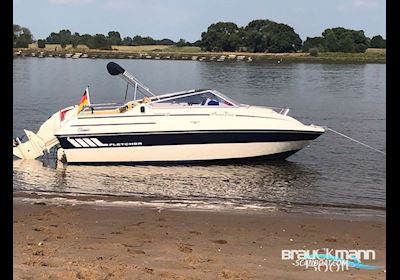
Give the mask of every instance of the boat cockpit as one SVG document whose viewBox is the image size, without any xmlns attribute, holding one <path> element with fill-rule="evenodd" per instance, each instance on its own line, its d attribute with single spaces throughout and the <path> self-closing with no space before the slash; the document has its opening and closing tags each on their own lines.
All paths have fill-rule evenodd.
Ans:
<svg viewBox="0 0 400 280">
<path fill-rule="evenodd" d="M 101 104 L 88 104 L 78 115 L 118 114 L 124 113 L 138 105 L 145 104 L 153 108 L 173 108 L 190 106 L 203 108 L 206 107 L 211 106 L 215 108 L 219 107 L 226 108 L 240 107 L 240 104 L 224 95 L 216 90 L 208 89 L 201 89 L 170 93 L 159 95 L 158 96 L 151 92 L 150 89 L 137 80 L 137 79 L 116 63 L 111 62 L 107 64 L 107 68 L 110 74 L 114 76 L 118 76 L 122 79 L 127 82 L 127 87 L 125 95 L 126 100 L 129 84 L 134 88 L 134 93 L 133 100 L 119 105 L 115 103 Z M 137 100 L 137 94 L 139 93 L 144 97 Z"/>
<path fill-rule="evenodd" d="M 173 108 L 190 106 L 197 107 L 205 107 L 207 106 L 228 108 L 231 107 L 238 107 L 241 105 L 215 90 L 205 89 L 193 90 L 167 94 L 151 97 L 146 96 L 141 99 L 130 101 L 124 104 L 119 105 L 115 103 L 87 105 L 79 115 L 93 115 L 116 114 L 123 113 L 141 104 L 146 104 L 154 108 Z"/>
</svg>

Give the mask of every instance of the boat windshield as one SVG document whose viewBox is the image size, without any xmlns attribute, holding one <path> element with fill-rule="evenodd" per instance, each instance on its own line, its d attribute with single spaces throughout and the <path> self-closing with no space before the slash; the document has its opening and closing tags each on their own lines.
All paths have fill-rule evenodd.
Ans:
<svg viewBox="0 0 400 280">
<path fill-rule="evenodd" d="M 239 106 L 236 102 L 228 98 L 222 94 L 214 90 L 199 90 L 197 91 L 181 92 L 179 93 L 171 94 L 155 97 L 151 99 L 151 105 L 160 106 L 166 105 L 197 106 L 217 106 L 226 107 L 235 106 L 235 107 Z"/>
</svg>

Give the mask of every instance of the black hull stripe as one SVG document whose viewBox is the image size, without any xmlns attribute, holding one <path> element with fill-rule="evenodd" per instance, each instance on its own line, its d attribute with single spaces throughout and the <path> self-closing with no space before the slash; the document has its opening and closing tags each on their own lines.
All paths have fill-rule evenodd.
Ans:
<svg viewBox="0 0 400 280">
<path fill-rule="evenodd" d="M 290 151 L 268 155 L 252 157 L 241 158 L 223 159 L 201 160 L 197 160 L 187 161 L 186 160 L 180 161 L 140 161 L 118 162 L 73 162 L 67 164 L 74 165 L 93 165 L 97 166 L 106 165 L 152 165 L 163 166 L 186 165 L 212 165 L 210 164 L 227 165 L 245 163 L 254 163 L 262 161 L 283 160 L 290 156 L 299 151 L 298 149 Z"/>
<path fill-rule="evenodd" d="M 313 140 L 322 134 L 320 133 L 293 133 L 295 132 L 287 133 L 282 132 L 264 133 L 255 132 L 239 133 L 234 133 L 230 132 L 224 133 L 204 133 L 166 134 L 146 134 L 124 135 L 91 136 L 83 138 L 77 137 L 58 137 L 58 139 L 62 148 L 67 149 L 74 148 L 72 149 L 86 148 L 84 149 L 99 148 L 126 147 L 137 146 L 154 146 L 177 145 L 202 144 L 217 144 L 240 143 L 274 142 L 298 141 Z M 85 147 L 79 146 L 80 139 L 90 138 L 92 142 L 96 143 L 96 146 Z"/>
<path fill-rule="evenodd" d="M 63 135 L 55 134 L 56 137 L 88 137 L 109 136 L 132 135 L 140 135 L 147 134 L 145 135 L 172 134 L 199 134 L 208 133 L 206 134 L 213 133 L 291 133 L 312 134 L 316 134 L 320 135 L 325 132 L 308 131 L 292 130 L 190 130 L 192 131 L 185 130 L 182 131 L 149 131 L 127 132 L 113 132 L 91 133 L 64 134 Z"/>
</svg>

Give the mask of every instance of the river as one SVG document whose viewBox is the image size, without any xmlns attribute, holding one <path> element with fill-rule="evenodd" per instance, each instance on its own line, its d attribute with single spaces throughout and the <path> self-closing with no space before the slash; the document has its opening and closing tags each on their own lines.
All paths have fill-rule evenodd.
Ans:
<svg viewBox="0 0 400 280">
<path fill-rule="evenodd" d="M 166 203 L 183 207 L 265 209 L 275 211 L 367 216 L 385 216 L 386 202 L 386 156 L 327 131 L 308 147 L 283 161 L 252 164 L 185 166 L 74 166 L 70 165 L 54 166 L 45 159 L 30 161 L 14 160 L 14 193 L 45 193 L 60 197 L 95 195 L 99 197 L 119 197 L 126 202 L 149 198 L 155 203 Z M 291 108 L 290 115 L 303 122 L 327 126 L 359 140 L 380 150 L 386 151 L 386 64 L 325 64 L 181 61 L 129 59 L 113 59 L 156 93 L 161 93 L 200 88 L 213 88 L 242 103 Z M 78 103 L 85 88 L 89 85 L 91 103 L 123 102 L 126 84 L 106 72 L 106 65 L 110 60 L 102 59 L 26 58 L 13 59 L 13 137 L 23 135 L 23 128 L 35 131 L 52 114 L 62 108 Z"/>
</svg>

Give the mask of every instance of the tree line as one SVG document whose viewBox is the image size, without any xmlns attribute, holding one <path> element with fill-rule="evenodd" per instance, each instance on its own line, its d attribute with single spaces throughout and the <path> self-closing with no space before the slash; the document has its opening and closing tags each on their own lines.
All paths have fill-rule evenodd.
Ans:
<svg viewBox="0 0 400 280">
<path fill-rule="evenodd" d="M 38 48 L 44 48 L 45 44 L 60 44 L 63 48 L 70 43 L 74 47 L 80 45 L 85 45 L 92 49 L 111 49 L 112 45 L 134 46 L 141 45 L 155 45 L 196 46 L 200 47 L 205 51 L 236 51 L 259 52 L 269 52 L 273 53 L 284 52 L 295 52 L 299 51 L 312 52 L 364 52 L 368 48 L 386 48 L 386 40 L 381 35 L 377 35 L 371 38 L 366 37 L 363 30 L 353 30 L 340 27 L 325 29 L 320 36 L 314 37 L 309 37 L 303 42 L 300 37 L 291 26 L 266 19 L 261 19 L 252 21 L 242 28 L 231 22 L 219 22 L 211 24 L 206 31 L 201 33 L 201 39 L 191 43 L 181 39 L 177 42 L 167 38 L 158 40 L 148 36 L 144 37 L 137 35 L 131 37 L 127 36 L 122 38 L 119 32 L 115 31 L 110 31 L 107 35 L 101 34 L 94 34 L 96 35 L 73 33 L 67 29 L 60 30 L 59 32 L 52 32 L 47 38 L 37 40 Z M 13 24 L 14 38 L 13 42 L 15 48 L 27 47 L 30 43 L 34 42 L 33 36 L 28 28 Z"/>
<path fill-rule="evenodd" d="M 19 26 L 20 25 L 13 24 L 13 46 L 17 48 L 23 48 L 29 46 L 27 45 L 33 42 L 33 36 L 31 32 L 28 28 Z"/>
<path fill-rule="evenodd" d="M 363 30 L 352 30 L 341 27 L 325 29 L 319 37 L 309 37 L 303 42 L 293 28 L 288 25 L 268 20 L 254 20 L 244 27 L 238 27 L 235 23 L 229 22 L 220 22 L 212 24 L 208 27 L 207 31 L 202 33 L 199 45 L 203 50 L 210 51 L 235 51 L 268 52 L 274 53 L 283 52 L 295 52 L 301 50 L 306 52 L 312 49 L 323 52 L 364 52 L 368 48 L 386 48 L 386 41 L 379 35 L 370 38 L 366 37 Z"/>
<path fill-rule="evenodd" d="M 341 27 L 326 29 L 320 37 L 307 37 L 303 45 L 303 50 L 308 51 L 312 48 L 316 49 L 322 52 L 344 52 L 348 53 L 359 52 L 364 52 L 368 48 L 386 48 L 386 41 L 379 35 L 375 36 L 371 39 L 365 36 L 363 30 L 358 30 L 360 31 L 346 29 Z"/>
<path fill-rule="evenodd" d="M 97 34 L 93 35 L 87 34 L 80 35 L 80 34 L 76 32 L 72 34 L 70 30 L 63 29 L 57 33 L 53 32 L 44 40 L 42 40 L 41 44 L 59 44 L 64 48 L 67 44 L 71 44 L 74 47 L 81 44 L 86 45 L 92 49 L 111 49 L 111 45 L 123 45 L 127 46 L 144 45 L 175 45 L 175 42 L 169 39 L 156 40 L 150 37 L 142 37 L 138 35 L 131 37 L 127 37 L 121 38 L 120 33 L 116 31 L 112 31 L 108 32 L 107 36 L 102 34 Z"/>
</svg>

